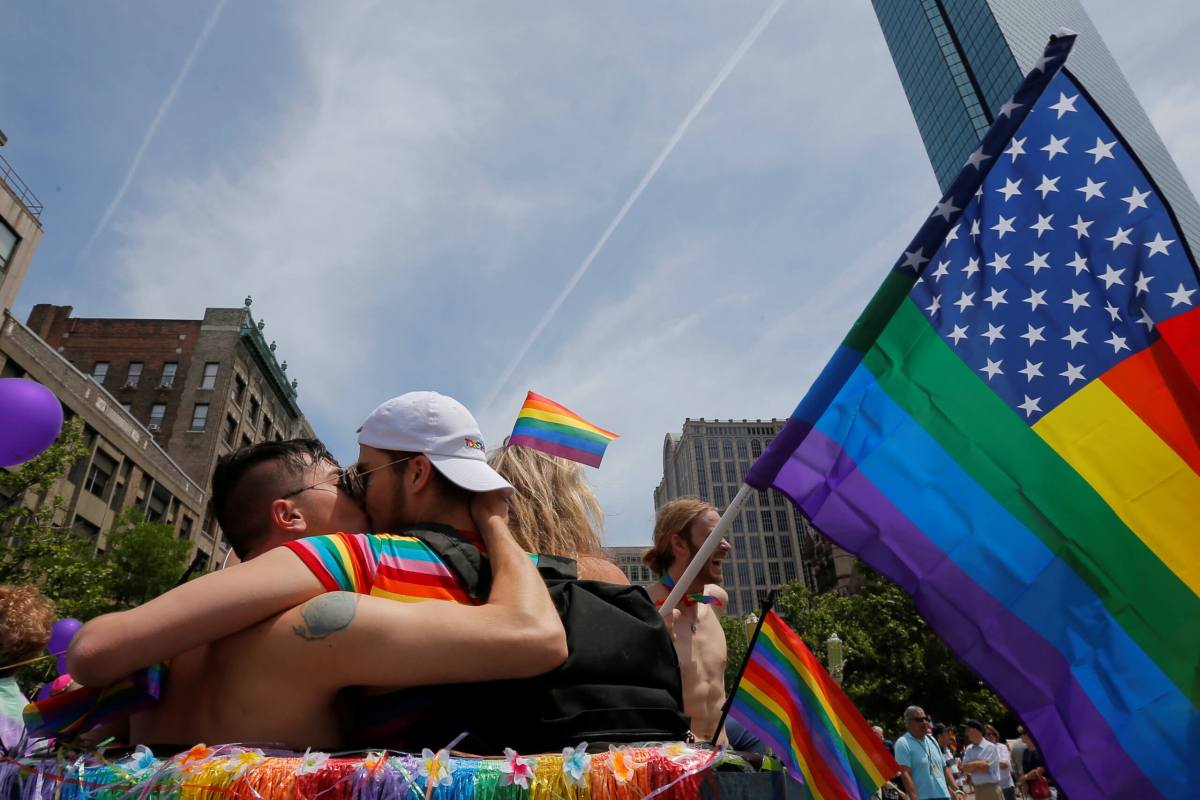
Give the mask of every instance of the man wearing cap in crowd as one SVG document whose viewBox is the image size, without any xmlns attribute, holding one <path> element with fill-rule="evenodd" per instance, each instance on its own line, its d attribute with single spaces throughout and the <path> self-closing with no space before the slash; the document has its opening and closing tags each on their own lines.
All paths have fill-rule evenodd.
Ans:
<svg viewBox="0 0 1200 800">
<path fill-rule="evenodd" d="M 977 720 L 969 719 L 964 724 L 966 735 L 971 743 L 966 749 L 963 756 L 963 770 L 969 776 L 974 787 L 977 800 L 1004 800 L 1000 785 L 999 754 L 996 745 L 986 739 L 984 724 Z"/>
</svg>

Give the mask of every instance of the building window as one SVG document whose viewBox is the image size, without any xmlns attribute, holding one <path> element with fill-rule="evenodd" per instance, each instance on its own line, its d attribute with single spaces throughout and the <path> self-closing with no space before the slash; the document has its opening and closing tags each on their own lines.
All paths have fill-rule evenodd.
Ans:
<svg viewBox="0 0 1200 800">
<path fill-rule="evenodd" d="M 767 558 L 772 559 L 778 558 L 776 537 L 772 536 L 765 536 L 765 549 Z"/>
<path fill-rule="evenodd" d="M 183 540 L 190 540 L 193 524 L 193 519 L 187 515 L 183 515 L 181 519 L 179 538 Z"/>
<path fill-rule="evenodd" d="M 788 560 L 793 557 L 793 546 L 791 538 L 786 536 L 782 538 L 780 545 L 783 557 Z"/>
<path fill-rule="evenodd" d="M 757 439 L 753 439 L 755 440 L 751 440 L 751 453 L 753 457 L 757 459 L 761 455 L 762 451 L 762 447 L 761 442 Z"/>
<path fill-rule="evenodd" d="M 712 482 L 719 482 L 721 479 L 721 467 L 720 463 L 715 461 L 710 463 L 710 474 Z"/>
<path fill-rule="evenodd" d="M 745 536 L 734 536 L 734 552 L 736 557 L 740 559 L 746 558 L 746 551 Z"/>
<path fill-rule="evenodd" d="M 265 442 L 270 439 L 272 430 L 272 423 L 270 419 L 264 415 L 262 434 L 262 438 Z"/>
<path fill-rule="evenodd" d="M 753 566 L 755 584 L 760 586 L 765 584 L 765 576 L 764 565 L 761 563 L 755 563 Z"/>
<path fill-rule="evenodd" d="M 252 424 L 257 422 L 260 410 L 260 404 L 257 398 L 251 395 L 250 402 L 250 420 Z"/>
<path fill-rule="evenodd" d="M 178 366 L 178 362 L 167 362 L 163 364 L 161 378 L 159 388 L 172 388 L 176 375 Z"/>
<path fill-rule="evenodd" d="M 760 510 L 762 529 L 763 531 L 770 532 L 774 530 L 773 519 L 770 510 Z"/>
<path fill-rule="evenodd" d="M 109 366 L 109 362 L 98 361 L 94 364 L 92 372 L 92 378 L 102 386 L 106 378 Z"/>
<path fill-rule="evenodd" d="M 779 563 L 774 561 L 768 563 L 769 576 L 771 585 L 776 585 L 781 582 L 780 567 Z"/>
<path fill-rule="evenodd" d="M 744 532 L 745 528 L 743 520 L 743 516 L 739 514 L 733 521 L 732 526 L 733 531 L 739 533 Z"/>
<path fill-rule="evenodd" d="M 714 439 L 708 439 L 708 455 L 710 459 L 714 459 L 718 458 L 718 442 Z"/>
<path fill-rule="evenodd" d="M 132 389 L 137 388 L 144 366 L 143 362 L 137 361 L 131 361 L 128 367 L 127 376 L 123 387 Z"/>
<path fill-rule="evenodd" d="M 741 610 L 747 612 L 754 608 L 753 594 L 751 590 L 743 590 L 740 592 L 741 604 Z"/>
<path fill-rule="evenodd" d="M 83 488 L 97 497 L 103 498 L 116 467 L 115 460 L 102 451 L 97 450 L 93 457 L 92 463 L 84 483 Z"/>
<path fill-rule="evenodd" d="M 761 539 L 757 537 L 750 537 L 750 549 L 751 557 L 755 559 L 761 559 L 763 555 Z"/>
<path fill-rule="evenodd" d="M 119 404 L 126 413 L 132 413 L 132 403 L 124 402 Z"/>
<path fill-rule="evenodd" d="M 797 570 L 794 562 L 790 561 L 785 561 L 783 565 L 784 577 L 786 582 L 793 582 L 797 580 Z"/>
<path fill-rule="evenodd" d="M 726 500 L 724 488 L 720 486 L 716 486 L 713 490 L 714 498 L 714 504 L 719 509 L 723 508 L 726 504 Z"/>
<path fill-rule="evenodd" d="M 780 531 L 788 531 L 788 515 L 785 509 L 777 509 L 776 513 L 777 529 Z"/>
<path fill-rule="evenodd" d="M 724 458 L 729 459 L 733 458 L 733 447 L 732 440 L 728 439 L 724 439 L 722 443 L 722 453 Z"/>
<path fill-rule="evenodd" d="M 752 533 L 756 533 L 759 531 L 758 518 L 754 512 L 747 512 L 745 515 L 747 530 Z"/>
<path fill-rule="evenodd" d="M 18 243 L 20 240 L 16 233 L 7 224 L 0 220 L 0 276 L 6 271 L 9 263 Z"/>
<path fill-rule="evenodd" d="M 746 585 L 750 584 L 749 566 L 746 562 L 739 562 L 737 565 L 737 570 L 739 582 L 740 585 Z"/>
<path fill-rule="evenodd" d="M 724 584 L 732 584 L 733 570 L 732 564 L 726 561 L 722 566 L 722 579 Z"/>
<path fill-rule="evenodd" d="M 739 483 L 737 470 L 734 463 L 731 461 L 725 463 L 725 477 L 727 482 L 733 484 Z"/>
<path fill-rule="evenodd" d="M 234 445 L 237 423 L 231 415 L 227 415 L 222 426 L 222 438 L 225 443 L 231 447 Z"/>
<path fill-rule="evenodd" d="M 243 402 L 247 385 L 245 380 L 239 375 L 235 375 L 235 383 L 232 398 L 235 403 L 240 406 Z"/>
<path fill-rule="evenodd" d="M 748 458 L 748 449 L 746 440 L 740 438 L 737 442 L 737 453 L 739 458 L 744 460 Z"/>
<path fill-rule="evenodd" d="M 209 407 L 208 403 L 198 403 L 194 405 L 193 415 L 190 428 L 191 431 L 202 431 L 205 429 Z"/>
<path fill-rule="evenodd" d="M 165 417 L 166 407 L 166 403 L 154 403 L 151 407 L 149 422 L 149 427 L 154 430 L 160 429 L 163 423 Z"/>
<path fill-rule="evenodd" d="M 216 380 L 219 366 L 219 362 L 205 362 L 200 389 L 213 389 L 216 384 Z"/>
<path fill-rule="evenodd" d="M 243 434 L 241 441 L 241 447 L 246 448 L 250 447 L 253 443 L 248 435 Z"/>
</svg>

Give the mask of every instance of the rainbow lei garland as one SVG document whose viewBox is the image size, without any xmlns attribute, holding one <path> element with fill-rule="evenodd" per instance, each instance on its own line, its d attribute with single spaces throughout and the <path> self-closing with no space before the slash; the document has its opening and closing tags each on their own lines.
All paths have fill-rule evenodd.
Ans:
<svg viewBox="0 0 1200 800">
<path fill-rule="evenodd" d="M 202 744 L 168 759 L 159 759 L 145 746 L 120 759 L 108 759 L 100 752 L 75 756 L 62 753 L 44 759 L 0 757 L 0 797 L 9 800 L 307 800 L 484 800 L 488 798 L 547 800 L 633 800 L 637 798 L 695 800 L 709 771 L 722 764 L 750 771 L 749 765 L 733 753 L 676 743 L 621 747 L 590 754 L 585 743 L 557 754 L 522 756 L 510 751 L 502 758 L 461 757 L 427 750 L 420 755 L 375 751 L 364 757 L 344 758 L 308 751 L 301 755 L 271 757 L 256 749 L 230 745 L 209 747 Z"/>
</svg>

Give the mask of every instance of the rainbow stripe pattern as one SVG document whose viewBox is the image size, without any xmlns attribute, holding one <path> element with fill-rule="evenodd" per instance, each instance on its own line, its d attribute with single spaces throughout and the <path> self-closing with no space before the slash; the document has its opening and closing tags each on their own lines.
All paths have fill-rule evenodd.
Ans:
<svg viewBox="0 0 1200 800">
<path fill-rule="evenodd" d="M 599 467 L 608 443 L 619 436 L 593 425 L 556 402 L 533 392 L 529 391 L 508 441 L 508 445 L 521 445 L 594 467 Z"/>
<path fill-rule="evenodd" d="M 804 784 L 807 796 L 816 800 L 858 800 L 869 797 L 884 783 L 899 772 L 898 764 L 855 706 L 802 641 L 774 611 L 767 611 L 742 677 L 738 685 L 729 712 L 785 761 L 787 771 Z"/>
<path fill-rule="evenodd" d="M 1196 555 L 1200 485 L 1200 276 L 1172 212 L 1132 152 L 1064 64 L 1075 38 L 1055 38 L 891 273 L 791 418 L 746 478 L 754 488 L 775 487 L 792 498 L 822 533 L 904 588 L 942 639 L 1014 709 L 1040 745 L 1052 778 L 1071 797 L 1192 798 L 1200 778 L 1200 561 Z"/>
<path fill-rule="evenodd" d="M 156 664 L 104 688 L 81 687 L 28 704 L 22 714 L 29 735 L 34 738 L 69 737 L 83 733 L 97 726 L 116 721 L 153 706 L 159 699 L 166 670 L 163 664 Z"/>
</svg>

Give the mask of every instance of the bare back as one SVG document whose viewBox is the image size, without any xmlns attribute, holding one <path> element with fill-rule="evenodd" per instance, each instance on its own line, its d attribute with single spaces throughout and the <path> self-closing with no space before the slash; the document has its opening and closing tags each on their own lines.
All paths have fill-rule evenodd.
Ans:
<svg viewBox="0 0 1200 800">
<path fill-rule="evenodd" d="M 335 748 L 341 741 L 333 691 L 291 680 L 271 652 L 270 641 L 281 633 L 279 626 L 290 626 L 295 621 L 283 618 L 296 615 L 287 612 L 219 641 L 190 650 L 172 660 L 162 700 L 154 708 L 131 718 L 131 737 L 136 742 L 186 745 L 197 742 L 244 742 L 280 744 L 294 748 Z"/>
<path fill-rule="evenodd" d="M 722 606 L 699 603 L 693 604 L 680 603 L 680 617 L 674 625 L 674 643 L 679 661 L 684 697 L 684 711 L 691 719 L 691 730 L 697 738 L 707 740 L 711 738 L 717 724 L 725 698 L 724 675 L 727 657 L 727 647 L 724 633 L 719 621 L 727 594 L 719 585 L 705 585 L 704 593 L 718 599 Z M 660 583 L 646 587 L 651 599 L 656 602 L 666 599 L 670 590 Z"/>
</svg>

